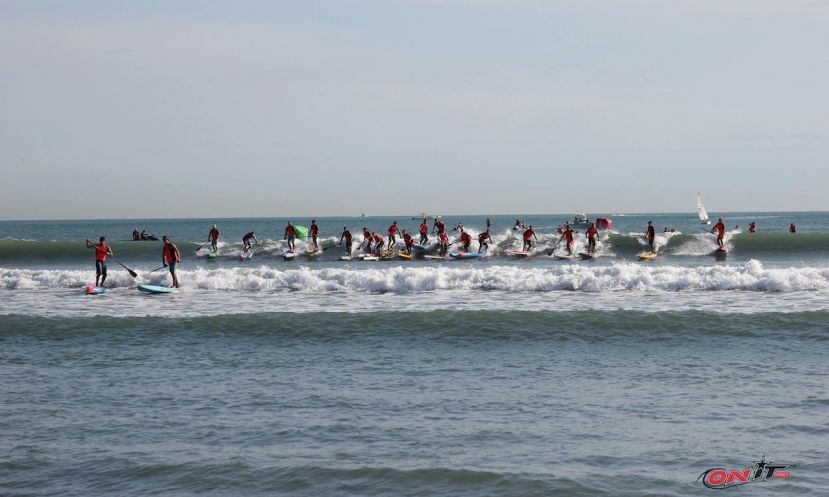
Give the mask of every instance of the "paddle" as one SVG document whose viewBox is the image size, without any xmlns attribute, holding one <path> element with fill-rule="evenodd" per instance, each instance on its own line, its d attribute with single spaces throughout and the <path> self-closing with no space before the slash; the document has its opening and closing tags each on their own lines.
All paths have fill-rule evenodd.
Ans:
<svg viewBox="0 0 829 497">
<path fill-rule="evenodd" d="M 152 273 L 166 268 L 168 266 L 163 266 L 158 268 L 157 268 L 149 272 L 150 273 Z"/>
<path fill-rule="evenodd" d="M 126 266 L 113 256 L 111 255 L 107 255 L 112 259 L 126 270 L 127 270 L 131 277 L 135 278 L 139 275 L 137 273 Z M 93 244 L 87 238 L 86 242 L 88 247 L 94 247 L 97 251 L 106 253 L 102 250 L 98 246 Z"/>
<path fill-rule="evenodd" d="M 549 252 L 548 255 L 553 255 L 553 254 L 561 241 L 565 238 L 565 235 L 562 235 L 553 247 Z"/>
</svg>

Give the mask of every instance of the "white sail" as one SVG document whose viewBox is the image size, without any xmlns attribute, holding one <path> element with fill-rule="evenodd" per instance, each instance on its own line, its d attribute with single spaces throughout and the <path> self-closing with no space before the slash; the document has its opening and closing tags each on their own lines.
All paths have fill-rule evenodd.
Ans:
<svg viewBox="0 0 829 497">
<path fill-rule="evenodd" d="M 698 213 L 699 219 L 702 224 L 710 224 L 710 220 L 706 210 L 703 204 L 700 193 L 698 194 L 697 203 Z"/>
</svg>

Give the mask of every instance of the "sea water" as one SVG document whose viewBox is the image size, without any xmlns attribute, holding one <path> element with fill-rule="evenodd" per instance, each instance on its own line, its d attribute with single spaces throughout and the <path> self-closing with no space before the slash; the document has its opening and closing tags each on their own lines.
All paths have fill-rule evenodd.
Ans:
<svg viewBox="0 0 829 497">
<path fill-rule="evenodd" d="M 356 246 L 363 226 L 383 234 L 394 220 L 415 233 L 419 222 L 410 218 L 319 218 L 324 253 L 309 260 L 300 241 L 296 261 L 283 261 L 285 219 L 1 222 L 0 231 L 0 495 L 517 495 L 708 495 L 696 478 L 709 467 L 744 469 L 761 457 L 793 465 L 790 478 L 733 490 L 754 495 L 824 495 L 829 489 L 825 468 L 829 453 L 829 213 L 726 214 L 728 256 L 712 256 L 716 243 L 691 214 L 613 216 L 613 232 L 603 234 L 597 260 L 558 260 L 549 253 L 562 253 L 556 229 L 568 216 L 492 216 L 493 245 L 483 260 L 343 262 L 337 241 L 344 225 L 353 230 Z M 136 291 L 136 283 L 170 284 L 166 270 L 150 272 L 161 265 L 161 242 L 126 242 L 134 228 L 172 237 L 182 252 L 181 293 L 154 297 Z M 104 235 L 112 243 L 117 259 L 138 273 L 136 280 L 110 259 L 107 295 L 85 297 L 80 288 L 94 281 L 94 255 L 82 242 Z M 520 233 L 511 229 L 517 217 L 540 232 L 535 256 L 516 260 L 502 253 L 520 243 Z M 637 262 L 648 219 L 657 227 L 659 255 L 654 261 Z M 262 240 L 251 261 L 238 261 L 242 235 L 251 230 Z M 449 230 L 459 222 L 475 235 L 484 229 L 485 216 L 445 217 Z M 203 245 L 214 222 L 222 232 L 218 258 L 208 260 Z M 758 234 L 746 233 L 750 220 L 758 223 Z M 579 234 L 574 251 L 584 251 L 584 236 Z M 787 233 L 790 222 L 798 223 L 798 234 Z"/>
</svg>

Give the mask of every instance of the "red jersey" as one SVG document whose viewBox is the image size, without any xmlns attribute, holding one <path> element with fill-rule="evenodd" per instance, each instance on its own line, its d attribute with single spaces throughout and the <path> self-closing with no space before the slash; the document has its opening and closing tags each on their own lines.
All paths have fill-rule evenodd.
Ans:
<svg viewBox="0 0 829 497">
<path fill-rule="evenodd" d="M 428 233 L 428 224 L 425 222 L 421 224 L 420 228 L 420 232 L 421 234 L 425 234 Z"/>
<path fill-rule="evenodd" d="M 106 262 L 107 257 L 109 249 L 108 245 L 105 243 L 100 243 L 95 245 L 96 250 L 94 251 L 96 252 L 95 256 L 97 261 Z"/>
<path fill-rule="evenodd" d="M 724 236 L 726 229 L 724 223 L 720 223 L 715 224 L 714 230 L 717 232 L 718 236 Z"/>
<path fill-rule="evenodd" d="M 164 250 L 164 255 L 165 261 L 169 264 L 173 262 L 180 262 L 180 254 L 177 248 L 174 244 L 170 243 L 165 245 Z"/>
<path fill-rule="evenodd" d="M 446 232 L 444 231 L 443 230 L 440 234 L 440 239 L 441 243 L 448 243 L 448 236 Z"/>
<path fill-rule="evenodd" d="M 218 240 L 220 233 L 218 229 L 216 228 L 214 228 L 210 230 L 209 235 L 212 240 Z"/>
<path fill-rule="evenodd" d="M 410 234 L 406 233 L 403 236 L 404 241 L 406 246 L 410 247 L 414 245 L 414 241 Z"/>
<path fill-rule="evenodd" d="M 647 238 L 652 240 L 653 239 L 655 238 L 655 230 L 653 226 L 648 226 L 646 233 Z"/>
<path fill-rule="evenodd" d="M 295 237 L 296 235 L 296 231 L 294 226 L 293 225 L 289 225 L 286 229 L 286 235 L 289 237 Z"/>
<path fill-rule="evenodd" d="M 388 232 L 389 235 L 392 236 L 396 235 L 399 229 L 399 226 L 395 224 L 389 227 Z"/>
<path fill-rule="evenodd" d="M 318 227 L 316 224 L 312 224 L 310 227 L 310 234 L 313 236 L 318 236 L 319 232 L 319 228 Z"/>
<path fill-rule="evenodd" d="M 364 240 L 370 240 L 372 236 L 371 237 L 371 233 L 367 230 L 364 230 L 363 233 Z"/>
<path fill-rule="evenodd" d="M 572 230 L 566 230 L 564 234 L 565 238 L 569 244 L 573 242 L 573 232 Z"/>
<path fill-rule="evenodd" d="M 481 243 L 488 239 L 492 240 L 491 239 L 490 234 L 485 232 L 480 234 L 479 233 L 478 239 L 479 243 Z"/>
<path fill-rule="evenodd" d="M 377 234 L 376 234 L 373 236 L 373 240 L 376 242 L 381 243 L 385 240 L 384 239 L 381 235 Z"/>
<path fill-rule="evenodd" d="M 526 240 L 530 240 L 534 235 L 534 230 L 530 229 L 528 229 L 524 232 L 523 237 L 523 239 Z"/>
<path fill-rule="evenodd" d="M 472 238 L 471 237 L 467 232 L 463 232 L 460 237 L 462 241 L 464 244 L 468 244 L 471 243 Z"/>
<path fill-rule="evenodd" d="M 588 228 L 587 234 L 588 238 L 593 239 L 591 238 L 595 238 L 598 234 L 598 230 L 594 227 L 589 229 Z"/>
</svg>

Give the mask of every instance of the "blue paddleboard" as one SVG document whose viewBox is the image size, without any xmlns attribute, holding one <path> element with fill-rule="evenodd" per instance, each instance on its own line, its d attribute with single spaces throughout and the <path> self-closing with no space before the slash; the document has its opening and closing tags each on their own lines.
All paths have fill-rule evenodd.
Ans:
<svg viewBox="0 0 829 497">
<path fill-rule="evenodd" d="M 454 259 L 469 259 L 482 257 L 485 254 L 474 252 L 460 252 L 456 253 L 451 253 L 448 255 Z"/>
<path fill-rule="evenodd" d="M 98 295 L 106 293 L 107 289 L 104 287 L 97 287 L 92 285 L 88 285 L 84 290 L 87 295 Z"/>
<path fill-rule="evenodd" d="M 142 292 L 154 294 L 162 294 L 177 293 L 179 289 L 153 285 L 139 285 L 138 290 Z"/>
</svg>

